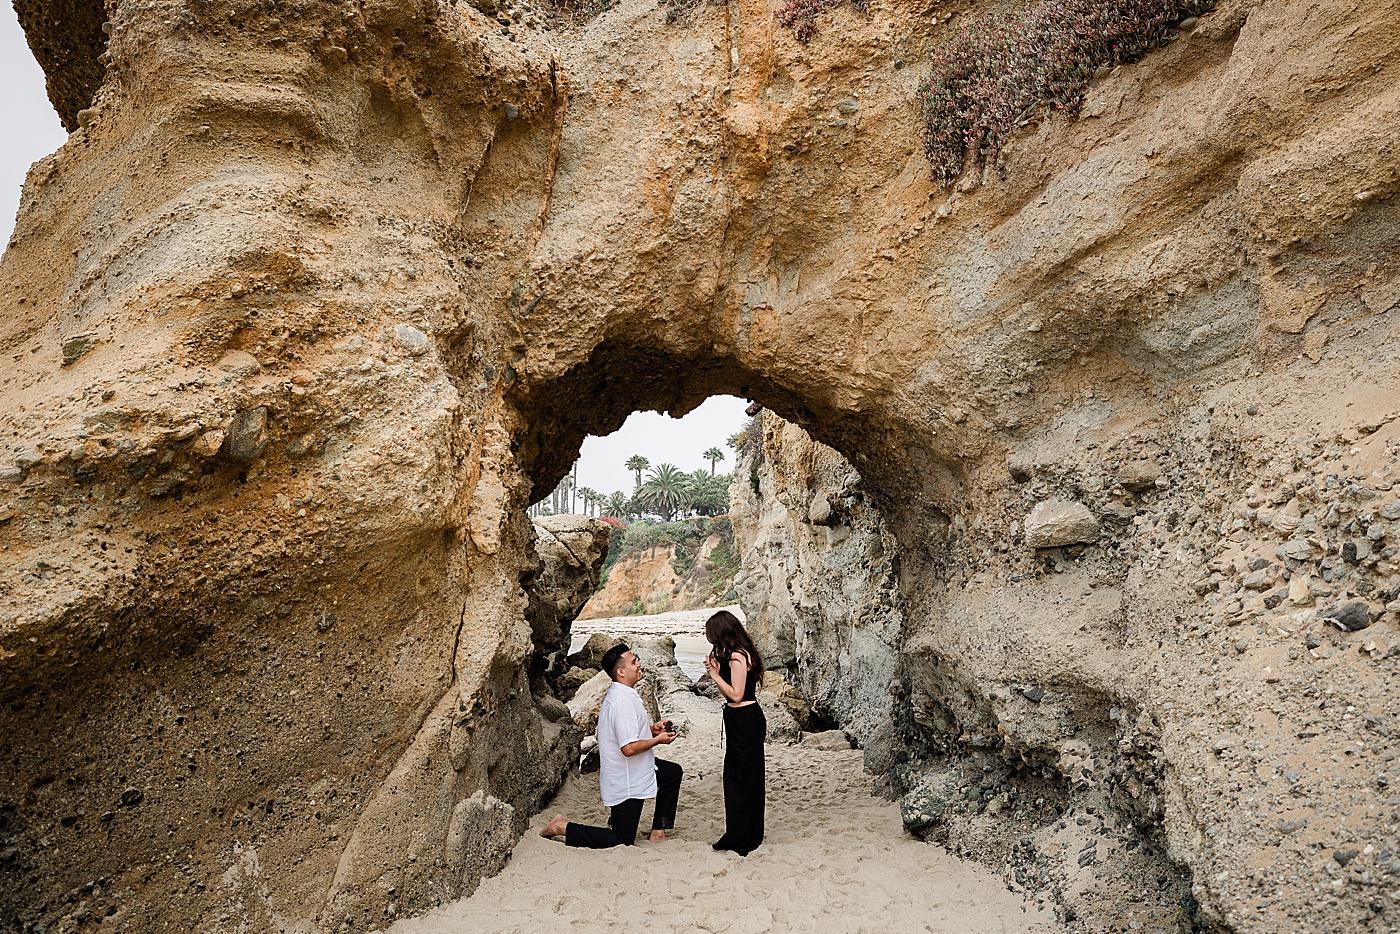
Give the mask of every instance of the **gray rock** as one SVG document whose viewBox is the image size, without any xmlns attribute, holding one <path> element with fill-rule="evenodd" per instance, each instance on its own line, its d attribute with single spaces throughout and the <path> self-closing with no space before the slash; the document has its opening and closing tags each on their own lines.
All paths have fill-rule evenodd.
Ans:
<svg viewBox="0 0 1400 934">
<path fill-rule="evenodd" d="M 808 512 L 809 521 L 817 525 L 825 525 L 830 523 L 832 512 L 830 502 L 823 493 L 818 492 L 811 502 Z"/>
<path fill-rule="evenodd" d="M 1118 482 L 1126 489 L 1135 492 L 1141 492 L 1154 488 L 1161 475 L 1161 470 L 1155 462 L 1148 460 L 1130 461 L 1120 469 L 1117 475 Z"/>
<path fill-rule="evenodd" d="M 547 695 L 534 695 L 533 699 L 535 706 L 546 721 L 553 723 L 558 722 L 571 716 L 567 705 L 558 699 Z"/>
<path fill-rule="evenodd" d="M 429 338 L 420 329 L 405 323 L 400 323 L 395 326 L 392 335 L 392 341 L 401 351 L 410 356 L 419 356 L 427 352 L 430 348 Z"/>
<path fill-rule="evenodd" d="M 905 830 L 921 838 L 937 827 L 948 807 L 957 795 L 958 781 L 956 773 L 951 770 L 926 773 L 900 801 L 901 817 Z"/>
<path fill-rule="evenodd" d="M 1086 506 L 1077 502 L 1058 500 L 1048 500 L 1037 504 L 1026 519 L 1026 545 L 1034 549 L 1050 548 L 1073 544 L 1095 542 L 1100 536 L 1100 530 L 1097 522 Z"/>
<path fill-rule="evenodd" d="M 224 441 L 224 453 L 229 459 L 242 463 L 250 463 L 262 454 L 269 440 L 269 411 L 264 405 L 237 414 Z"/>
<path fill-rule="evenodd" d="M 7 484 L 17 484 L 23 481 L 25 474 L 24 470 L 12 464 L 0 465 L 0 483 Z"/>
<path fill-rule="evenodd" d="M 96 342 L 97 338 L 95 334 L 88 332 L 69 337 L 62 343 L 62 366 L 69 366 L 76 362 L 91 349 Z"/>
<path fill-rule="evenodd" d="M 1293 539 L 1278 548 L 1277 555 L 1281 558 L 1290 558 L 1301 561 L 1313 560 L 1321 554 L 1320 550 L 1307 539 Z"/>
<path fill-rule="evenodd" d="M 770 691 L 760 691 L 757 696 L 767 723 L 766 741 L 772 743 L 794 744 L 801 739 L 801 729 L 789 710 L 776 694 Z"/>
<path fill-rule="evenodd" d="M 837 104 L 837 111 L 843 115 L 854 115 L 859 109 L 859 101 L 855 99 L 844 99 Z"/>
<path fill-rule="evenodd" d="M 1370 607 L 1363 601 L 1351 601 L 1323 612 L 1320 616 L 1330 621 L 1344 631 L 1357 631 L 1367 628 L 1371 623 Z"/>
<path fill-rule="evenodd" d="M 1242 585 L 1245 590 L 1256 591 L 1263 590 L 1267 588 L 1272 577 L 1268 569 L 1266 568 L 1253 571 L 1246 576 L 1243 580 Z"/>
<path fill-rule="evenodd" d="M 1388 504 L 1380 509 L 1380 516 L 1384 519 L 1393 521 L 1394 520 L 1400 519 L 1400 502 Z"/>
</svg>

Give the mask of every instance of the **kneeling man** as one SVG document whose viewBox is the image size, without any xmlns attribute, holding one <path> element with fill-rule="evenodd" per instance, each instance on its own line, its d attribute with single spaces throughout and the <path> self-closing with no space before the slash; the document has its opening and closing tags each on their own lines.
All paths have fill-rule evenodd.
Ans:
<svg viewBox="0 0 1400 934">
<path fill-rule="evenodd" d="M 667 720 L 650 724 L 645 706 L 635 686 L 641 679 L 641 662 L 625 644 L 610 649 L 602 658 L 602 667 L 613 681 L 600 709 L 597 731 L 600 757 L 600 790 L 603 803 L 611 809 L 609 827 L 595 827 L 568 821 L 558 813 L 539 833 L 547 837 L 563 835 L 568 846 L 602 848 L 634 844 L 644 799 L 657 797 L 650 841 L 666 841 L 666 830 L 673 828 L 683 770 L 678 764 L 656 758 L 653 747 L 671 743 L 678 734 L 667 729 Z"/>
</svg>

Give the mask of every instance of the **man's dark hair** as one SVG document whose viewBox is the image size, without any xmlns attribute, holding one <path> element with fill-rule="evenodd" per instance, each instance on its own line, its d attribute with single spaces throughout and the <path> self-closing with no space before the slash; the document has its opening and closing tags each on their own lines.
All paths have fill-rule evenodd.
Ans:
<svg viewBox="0 0 1400 934">
<path fill-rule="evenodd" d="M 609 649 L 603 656 L 600 663 L 602 670 L 606 672 L 612 680 L 617 681 L 617 670 L 622 662 L 624 654 L 630 651 L 629 647 L 623 642 Z"/>
</svg>

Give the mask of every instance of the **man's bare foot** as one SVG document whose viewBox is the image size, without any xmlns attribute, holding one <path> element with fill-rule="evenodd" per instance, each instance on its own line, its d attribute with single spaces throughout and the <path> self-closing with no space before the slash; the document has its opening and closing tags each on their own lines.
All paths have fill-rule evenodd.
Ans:
<svg viewBox="0 0 1400 934">
<path fill-rule="evenodd" d="M 654 830 L 650 831 L 649 840 L 651 842 L 666 842 L 668 838 L 665 830 Z"/>
<path fill-rule="evenodd" d="M 540 831 L 541 837 L 549 837 L 565 835 L 567 828 L 568 822 L 562 815 L 556 814 Z"/>
</svg>

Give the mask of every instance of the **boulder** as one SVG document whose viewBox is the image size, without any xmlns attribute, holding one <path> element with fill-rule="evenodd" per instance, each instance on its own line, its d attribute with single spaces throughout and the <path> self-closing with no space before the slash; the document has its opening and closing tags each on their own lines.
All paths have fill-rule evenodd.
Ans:
<svg viewBox="0 0 1400 934">
<path fill-rule="evenodd" d="M 223 442 L 223 451 L 229 459 L 245 464 L 251 463 L 261 455 L 269 440 L 269 409 L 263 405 L 239 413 L 234 419 Z"/>
<path fill-rule="evenodd" d="M 1099 525 L 1086 506 L 1079 502 L 1059 500 L 1047 500 L 1037 504 L 1026 519 L 1026 545 L 1033 549 L 1050 548 L 1097 541 L 1100 535 Z"/>
<path fill-rule="evenodd" d="M 900 801 L 901 818 L 906 831 L 922 838 L 937 827 L 949 805 L 956 798 L 959 781 L 956 772 L 952 770 L 942 770 L 928 773 L 921 777 Z"/>
<path fill-rule="evenodd" d="M 595 668 L 583 669 L 573 665 L 558 681 L 556 687 L 560 697 L 566 701 L 574 697 L 580 687 L 598 674 L 600 669 Z"/>
<path fill-rule="evenodd" d="M 554 697 L 547 695 L 534 695 L 532 699 L 537 709 L 547 722 L 556 723 L 570 718 L 570 713 L 567 704 Z"/>
<path fill-rule="evenodd" d="M 585 734 L 592 734 L 596 732 L 599 711 L 604 698 L 613 681 L 606 672 L 600 672 L 581 686 L 567 705 L 573 720 Z"/>
<path fill-rule="evenodd" d="M 1366 628 L 1371 625 L 1372 620 L 1371 607 L 1363 601 L 1351 601 L 1322 612 L 1320 617 L 1329 621 L 1344 631 L 1358 631 Z"/>
<path fill-rule="evenodd" d="M 802 735 L 800 727 L 785 704 L 775 692 L 764 690 L 758 693 L 757 698 L 767 722 L 766 741 L 772 743 L 795 744 L 800 740 Z M 846 748 L 850 748 L 848 742 Z"/>
<path fill-rule="evenodd" d="M 849 736 L 841 729 L 813 733 L 805 732 L 801 733 L 801 745 L 824 751 L 841 751 L 850 750 L 852 746 Z"/>
</svg>

